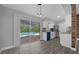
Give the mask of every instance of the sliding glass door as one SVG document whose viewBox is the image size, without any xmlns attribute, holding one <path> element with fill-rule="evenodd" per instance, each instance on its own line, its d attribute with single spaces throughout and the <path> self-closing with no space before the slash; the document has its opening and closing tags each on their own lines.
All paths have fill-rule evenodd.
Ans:
<svg viewBox="0 0 79 59">
<path fill-rule="evenodd" d="M 34 42 L 35 41 L 40 40 L 40 35 L 39 37 L 40 31 L 40 24 L 36 22 L 33 21 L 21 20 L 20 25 L 20 32 L 21 44 Z"/>
<path fill-rule="evenodd" d="M 21 44 L 28 43 L 29 42 L 30 34 L 29 36 L 30 32 L 29 34 L 30 30 L 30 26 L 29 28 L 30 24 L 30 22 L 26 20 L 21 20 L 20 25 L 20 32 Z"/>
<path fill-rule="evenodd" d="M 39 37 L 40 31 L 40 24 L 36 22 L 31 21 L 31 29 L 30 27 L 31 37 L 30 42 L 34 42 L 35 41 L 40 40 L 40 35 Z"/>
</svg>

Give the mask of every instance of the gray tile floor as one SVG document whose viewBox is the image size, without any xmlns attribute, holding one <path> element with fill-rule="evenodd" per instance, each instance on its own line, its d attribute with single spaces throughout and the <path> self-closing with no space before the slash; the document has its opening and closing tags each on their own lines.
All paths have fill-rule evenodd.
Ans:
<svg viewBox="0 0 79 59">
<path fill-rule="evenodd" d="M 51 39 L 50 41 L 46 41 L 48 42 L 38 40 L 33 42 L 27 43 L 22 45 L 18 48 L 14 48 L 10 49 L 7 50 L 2 52 L 2 54 L 78 54 L 79 52 L 76 51 L 76 52 L 73 51 L 68 48 L 64 47 L 61 46 L 59 40 L 60 42 L 59 38 L 54 38 L 56 39 Z"/>
</svg>

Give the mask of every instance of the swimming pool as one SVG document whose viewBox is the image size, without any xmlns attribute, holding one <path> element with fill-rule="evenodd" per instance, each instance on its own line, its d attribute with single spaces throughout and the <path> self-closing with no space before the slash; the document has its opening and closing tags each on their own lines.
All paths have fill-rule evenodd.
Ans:
<svg viewBox="0 0 79 59">
<path fill-rule="evenodd" d="M 33 32 L 22 32 L 21 34 L 20 32 L 20 37 L 23 37 L 33 35 L 39 35 L 39 33 Z"/>
</svg>

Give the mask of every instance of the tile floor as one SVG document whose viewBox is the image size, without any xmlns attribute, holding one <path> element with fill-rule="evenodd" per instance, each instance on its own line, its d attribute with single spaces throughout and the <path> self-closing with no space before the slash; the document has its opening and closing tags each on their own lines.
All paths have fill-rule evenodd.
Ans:
<svg viewBox="0 0 79 59">
<path fill-rule="evenodd" d="M 1 54 L 78 54 L 79 52 L 76 51 L 76 52 L 73 51 L 68 48 L 64 47 L 61 46 L 59 40 L 60 42 L 59 38 L 54 38 L 56 39 L 51 39 L 51 40 L 46 42 L 44 41 L 36 40 L 36 41 L 24 44 L 23 43 L 20 47 L 16 48 L 9 49 L 2 52 Z"/>
</svg>

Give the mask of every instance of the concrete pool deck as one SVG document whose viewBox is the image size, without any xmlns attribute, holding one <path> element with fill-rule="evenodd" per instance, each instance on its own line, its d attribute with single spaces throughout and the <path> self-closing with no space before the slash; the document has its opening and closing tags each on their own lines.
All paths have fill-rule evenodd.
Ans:
<svg viewBox="0 0 79 59">
<path fill-rule="evenodd" d="M 23 44 L 33 42 L 39 40 L 40 40 L 40 35 L 33 35 L 29 36 L 20 37 L 21 39 L 21 44 Z"/>
</svg>

